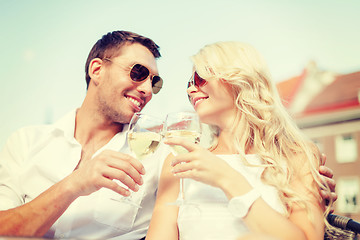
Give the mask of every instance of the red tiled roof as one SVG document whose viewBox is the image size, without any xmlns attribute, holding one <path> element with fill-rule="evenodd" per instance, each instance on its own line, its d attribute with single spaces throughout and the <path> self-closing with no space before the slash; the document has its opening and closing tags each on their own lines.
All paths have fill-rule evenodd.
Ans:
<svg viewBox="0 0 360 240">
<path fill-rule="evenodd" d="M 306 70 L 304 70 L 302 74 L 299 76 L 297 76 L 281 82 L 276 85 L 280 96 L 285 107 L 289 107 L 291 103 L 295 97 L 297 92 L 303 81 L 305 77 Z"/>
<path fill-rule="evenodd" d="M 322 90 L 318 95 L 313 98 L 303 112 L 306 115 L 310 114 L 330 111 L 334 111 L 347 108 L 360 107 L 360 104 L 358 98 L 358 93 L 360 90 L 360 72 L 350 73 L 352 74 L 341 75 L 337 76 L 335 80 L 329 85 Z"/>
</svg>

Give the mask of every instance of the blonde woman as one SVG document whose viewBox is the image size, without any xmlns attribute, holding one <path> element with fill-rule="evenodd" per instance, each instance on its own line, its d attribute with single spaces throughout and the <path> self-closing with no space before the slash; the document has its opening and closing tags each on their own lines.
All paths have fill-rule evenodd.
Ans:
<svg viewBox="0 0 360 240">
<path fill-rule="evenodd" d="M 238 42 L 220 42 L 203 47 L 192 59 L 194 65 L 192 78 L 189 82 L 187 91 L 190 100 L 201 121 L 218 128 L 218 141 L 212 148 L 206 149 L 196 144 L 177 138 L 169 139 L 166 143 L 170 145 L 180 145 L 186 148 L 189 152 L 175 157 L 171 154 L 166 160 L 161 174 L 157 200 L 147 237 L 147 239 L 234 239 L 253 233 L 273 239 L 323 239 L 325 226 L 324 214 L 326 210 L 319 189 L 330 189 L 322 183 L 319 169 L 321 158 L 316 146 L 302 135 L 283 107 L 266 65 L 262 58 L 252 46 Z M 179 191 L 178 178 L 186 178 L 185 201 L 180 207 L 168 205 L 177 198 Z"/>
</svg>

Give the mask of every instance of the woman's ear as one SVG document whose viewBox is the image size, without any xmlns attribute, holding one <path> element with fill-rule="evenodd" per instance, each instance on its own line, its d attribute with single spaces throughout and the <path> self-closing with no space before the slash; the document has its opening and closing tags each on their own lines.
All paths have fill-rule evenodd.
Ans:
<svg viewBox="0 0 360 240">
<path fill-rule="evenodd" d="M 103 61 L 99 58 L 96 58 L 92 59 L 89 65 L 89 70 L 88 68 L 90 78 L 96 86 L 98 85 L 101 79 L 100 77 L 100 73 L 103 66 Z"/>
</svg>

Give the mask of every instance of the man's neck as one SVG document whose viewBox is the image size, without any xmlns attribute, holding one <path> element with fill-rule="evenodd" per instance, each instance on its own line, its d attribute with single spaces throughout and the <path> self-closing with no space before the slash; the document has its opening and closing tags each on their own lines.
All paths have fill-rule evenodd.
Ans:
<svg viewBox="0 0 360 240">
<path fill-rule="evenodd" d="M 82 145 L 83 150 L 96 151 L 106 144 L 119 132 L 123 130 L 123 124 L 115 123 L 108 120 L 98 114 L 95 114 L 91 111 L 90 111 L 83 106 L 79 108 L 76 114 L 75 129 L 74 136 L 77 141 Z"/>
</svg>

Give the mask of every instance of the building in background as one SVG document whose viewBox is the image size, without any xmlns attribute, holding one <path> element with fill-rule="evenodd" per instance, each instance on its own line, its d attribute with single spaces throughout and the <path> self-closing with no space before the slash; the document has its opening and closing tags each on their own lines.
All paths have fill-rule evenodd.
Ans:
<svg viewBox="0 0 360 240">
<path fill-rule="evenodd" d="M 326 165 L 334 170 L 334 178 L 337 183 L 336 190 L 339 199 L 335 202 L 335 214 L 346 216 L 358 221 L 360 221 L 360 71 L 347 74 L 337 74 L 330 72 L 319 70 L 314 62 L 310 62 L 301 75 L 282 82 L 277 85 L 279 92 L 284 104 L 297 123 L 304 133 L 317 143 L 321 151 L 326 154 L 327 158 Z"/>
</svg>

